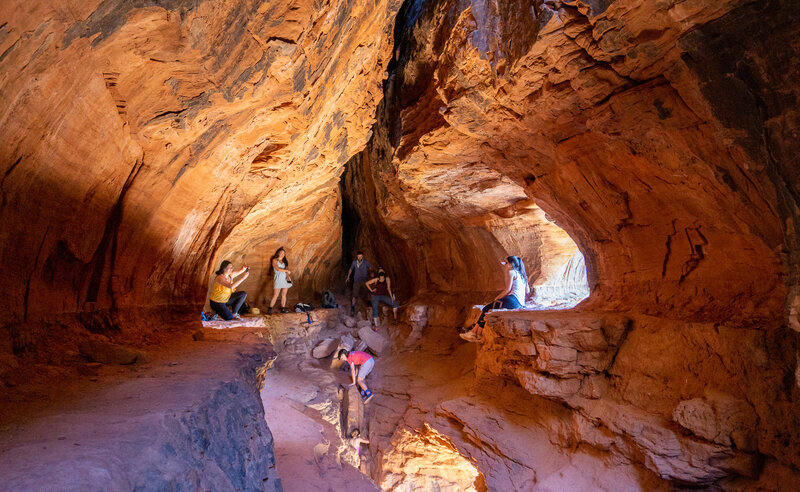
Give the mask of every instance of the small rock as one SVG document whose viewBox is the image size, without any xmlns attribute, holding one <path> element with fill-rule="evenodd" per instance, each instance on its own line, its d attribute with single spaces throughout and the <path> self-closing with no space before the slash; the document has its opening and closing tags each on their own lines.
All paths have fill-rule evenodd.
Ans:
<svg viewBox="0 0 800 492">
<path fill-rule="evenodd" d="M 409 320 L 413 322 L 423 322 L 427 325 L 428 315 L 427 311 L 428 307 L 425 305 L 416 305 L 411 308 L 411 313 L 409 316 Z"/>
<path fill-rule="evenodd" d="M 312 351 L 312 356 L 316 358 L 324 358 L 329 356 L 335 351 L 338 346 L 340 341 L 338 339 L 328 338 L 321 341 Z"/>
<path fill-rule="evenodd" d="M 372 331 L 370 327 L 365 327 L 360 329 L 358 333 L 361 340 L 365 342 L 370 349 L 377 354 L 381 354 L 388 345 L 388 340 L 378 333 Z"/>
<path fill-rule="evenodd" d="M 100 368 L 101 368 L 102 364 L 95 362 L 90 362 L 85 364 L 77 366 L 78 373 L 82 375 L 89 376 L 98 376 Z"/>
<path fill-rule="evenodd" d="M 342 320 L 342 322 L 345 326 L 349 328 L 353 328 L 356 324 L 356 320 L 352 317 L 348 316 L 344 316 Z"/>
<path fill-rule="evenodd" d="M 351 334 L 347 334 L 340 337 L 341 342 L 339 348 L 348 350 L 349 352 L 355 345 L 355 339 Z"/>
<path fill-rule="evenodd" d="M 80 354 L 91 361 L 107 364 L 129 365 L 134 363 L 143 357 L 141 353 L 123 346 L 115 345 L 110 343 L 97 340 L 87 340 L 80 343 L 79 348 Z"/>
<path fill-rule="evenodd" d="M 552 377 L 536 372 L 523 369 L 517 369 L 516 374 L 520 383 L 527 391 L 535 395 L 539 395 L 558 400 L 567 400 L 579 391 L 582 379 L 574 378 L 565 379 Z"/>
<path fill-rule="evenodd" d="M 757 447 L 757 436 L 754 430 L 757 423 L 757 416 L 751 406 L 747 402 L 723 393 L 707 390 L 704 397 L 681 401 L 673 412 L 673 420 L 696 435 L 721 445 L 730 446 L 734 445 L 739 449 L 754 451 Z"/>
</svg>

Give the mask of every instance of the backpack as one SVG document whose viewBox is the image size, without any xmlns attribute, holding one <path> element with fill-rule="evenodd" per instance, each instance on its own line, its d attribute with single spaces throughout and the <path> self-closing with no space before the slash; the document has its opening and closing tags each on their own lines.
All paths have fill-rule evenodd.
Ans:
<svg viewBox="0 0 800 492">
<path fill-rule="evenodd" d="M 335 300 L 333 293 L 329 289 L 323 293 L 322 300 L 322 308 L 328 309 L 335 308 L 339 307 Z"/>
</svg>

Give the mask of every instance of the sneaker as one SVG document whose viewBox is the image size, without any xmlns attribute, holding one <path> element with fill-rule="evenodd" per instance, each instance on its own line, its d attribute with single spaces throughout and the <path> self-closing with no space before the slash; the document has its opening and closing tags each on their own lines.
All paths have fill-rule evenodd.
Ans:
<svg viewBox="0 0 800 492">
<path fill-rule="evenodd" d="M 290 312 L 288 308 L 284 307 L 283 306 L 280 310 L 281 313 L 288 313 Z"/>
<path fill-rule="evenodd" d="M 266 313 L 267 314 L 273 314 L 273 308 L 271 307 L 269 307 Z"/>
<path fill-rule="evenodd" d="M 240 315 L 238 314 L 234 314 L 233 317 L 233 319 L 237 320 L 241 320 L 242 319 Z"/>
<path fill-rule="evenodd" d="M 364 404 L 368 403 L 372 398 L 375 395 L 368 389 L 363 392 L 362 391 L 362 396 Z"/>
</svg>

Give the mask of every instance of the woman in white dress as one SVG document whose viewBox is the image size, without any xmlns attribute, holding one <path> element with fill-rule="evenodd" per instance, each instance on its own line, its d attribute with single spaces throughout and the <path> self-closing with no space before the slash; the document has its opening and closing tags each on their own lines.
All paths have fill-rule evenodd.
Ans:
<svg viewBox="0 0 800 492">
<path fill-rule="evenodd" d="M 274 276 L 274 291 L 267 314 L 271 314 L 279 296 L 281 297 L 281 313 L 290 312 L 286 307 L 287 290 L 292 286 L 292 281 L 290 277 L 290 270 L 288 270 L 289 262 L 286 256 L 285 249 L 281 246 L 271 258 L 271 265 L 270 270 Z"/>
</svg>

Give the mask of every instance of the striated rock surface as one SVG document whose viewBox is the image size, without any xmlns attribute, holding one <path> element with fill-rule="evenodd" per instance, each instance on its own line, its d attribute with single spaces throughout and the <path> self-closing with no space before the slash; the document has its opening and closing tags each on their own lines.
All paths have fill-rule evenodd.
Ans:
<svg viewBox="0 0 800 492">
<path fill-rule="evenodd" d="M 273 288 L 266 274 L 268 259 L 279 245 L 286 246 L 296 282 L 292 295 L 306 298 L 328 286 L 340 254 L 340 205 L 338 179 L 346 160 L 366 144 L 391 48 L 391 30 L 399 2 L 293 1 L 279 3 L 256 0 L 139 2 L 97 0 L 78 4 L 22 1 L 8 2 L 0 15 L 0 169 L 2 184 L 0 254 L 10 279 L 2 324 L 60 320 L 74 313 L 106 330 L 125 321 L 123 311 L 148 309 L 154 317 L 166 310 L 196 313 L 203 303 L 212 273 L 222 259 L 245 260 L 254 268 L 242 289 L 249 291 L 251 304 L 261 304 Z"/>
<path fill-rule="evenodd" d="M 594 302 L 604 302 L 604 309 L 634 309 L 646 313 L 710 321 L 725 318 L 771 320 L 785 308 L 787 289 L 793 289 L 795 261 L 781 256 L 781 247 L 794 247 L 791 175 L 782 171 L 795 157 L 779 152 L 787 160 L 777 163 L 778 146 L 789 145 L 793 109 L 776 101 L 770 108 L 786 138 L 762 139 L 740 127 L 757 113 L 762 122 L 748 121 L 753 131 L 764 129 L 756 98 L 782 67 L 796 73 L 789 46 L 785 55 L 766 54 L 766 37 L 791 36 L 795 28 L 787 19 L 798 14 L 792 2 L 605 2 L 593 6 L 578 2 L 530 2 L 518 5 L 477 2 L 413 2 L 406 7 L 396 34 L 400 48 L 368 150 L 354 158 L 346 178 L 355 207 L 362 211 L 362 237 L 400 238 L 401 246 L 389 241 L 377 255 L 388 256 L 390 247 L 413 259 L 395 268 L 412 271 L 416 288 L 443 291 L 488 289 L 500 281 L 493 260 L 507 251 L 519 253 L 537 273 L 537 257 L 575 252 L 535 243 L 557 224 L 574 238 L 585 256 Z M 510 245 L 494 232 L 486 216 L 505 219 L 507 235 L 523 228 L 532 237 Z M 738 107 L 722 107 L 709 86 L 733 78 L 726 99 L 740 100 Z M 537 227 L 521 210 L 541 206 L 549 220 Z M 747 39 L 721 56 L 711 56 L 722 39 Z M 785 101 L 794 101 L 797 95 L 782 79 L 774 81 Z M 749 35 L 734 25 L 748 17 Z M 521 6 L 519 18 L 509 19 L 503 14 Z"/>
<path fill-rule="evenodd" d="M 42 380 L 65 375 L 61 363 L 75 363 L 88 378 L 102 370 L 93 361 L 140 363 L 136 350 L 194 329 L 212 272 L 223 258 L 252 265 L 251 276 L 242 286 L 252 305 L 263 306 L 270 293 L 269 256 L 285 245 L 295 281 L 290 297 L 307 298 L 335 284 L 342 258 L 362 247 L 373 264 L 387 267 L 414 331 L 403 343 L 419 353 L 385 351 L 374 376 L 381 379 L 369 430 L 374 461 L 361 464 L 385 488 L 446 487 L 482 490 L 666 489 L 679 486 L 781 490 L 798 481 L 800 446 L 800 284 L 798 103 L 800 4 L 792 0 L 436 0 L 318 1 L 200 0 L 51 2 L 11 0 L 0 17 L 0 254 L 4 267 L 6 309 L 0 316 L 0 376 L 6 388 L 26 388 L 25 370 Z M 591 295 L 575 310 L 493 314 L 477 354 L 452 333 L 474 304 L 486 302 L 503 286 L 499 261 L 509 253 L 523 257 L 543 308 L 549 290 L 577 302 L 587 282 Z M 363 328 L 364 322 L 292 315 L 265 319 L 274 346 L 298 357 L 288 368 L 323 374 L 318 362 L 305 362 L 323 325 Z M 325 470 L 340 464 L 323 440 L 312 451 Z M 175 435 L 223 424 L 176 420 Z M 195 441 L 182 443 L 191 459 L 212 460 L 234 453 L 227 448 L 197 459 Z M 238 390 L 231 386 L 208 404 L 212 407 Z M 327 408 L 331 390 L 317 403 Z"/>
<path fill-rule="evenodd" d="M 212 490 L 283 490 L 276 468 L 272 435 L 264 419 L 264 411 L 258 394 L 265 374 L 275 357 L 275 352 L 249 329 L 233 329 L 226 332 L 208 333 L 204 341 L 163 353 L 155 353 L 151 362 L 123 372 L 106 369 L 97 377 L 83 376 L 83 396 L 70 402 L 57 390 L 44 409 L 12 420 L 5 411 L 0 433 L 2 440 L 0 458 L 1 490 Z M 213 364 L 213 375 L 205 369 Z"/>
<path fill-rule="evenodd" d="M 345 214 L 359 214 L 352 230 L 387 267 L 407 275 L 407 289 L 417 294 L 412 305 L 427 305 L 428 330 L 453 329 L 471 303 L 483 304 L 501 288 L 500 257 L 516 253 L 525 259 L 534 285 L 576 290 L 573 238 L 583 256 L 591 295 L 575 312 L 505 313 L 493 316 L 475 363 L 478 385 L 514 387 L 564 408 L 565 427 L 547 424 L 564 449 L 584 446 L 645 467 L 648 472 L 673 483 L 732 488 L 784 488 L 800 467 L 797 301 L 798 277 L 796 142 L 798 88 L 788 77 L 799 75 L 797 35 L 800 6 L 792 1 L 598 2 L 532 0 L 525 2 L 408 2 L 400 12 L 395 55 L 370 145 L 350 162 L 345 177 Z M 488 478 L 495 464 L 477 468 Z M 547 418 L 531 411 L 530 422 Z"/>
</svg>

